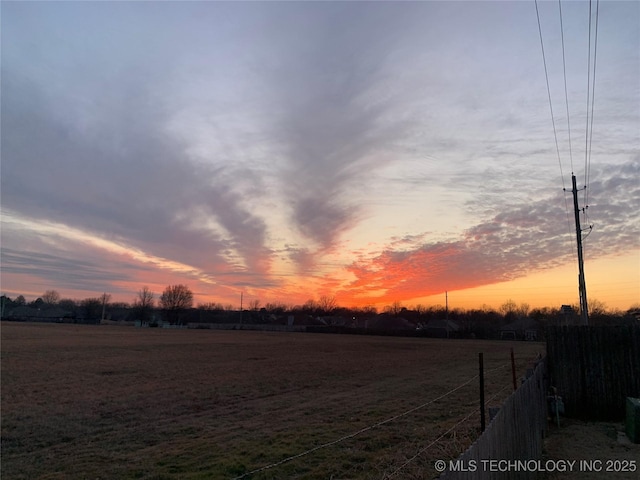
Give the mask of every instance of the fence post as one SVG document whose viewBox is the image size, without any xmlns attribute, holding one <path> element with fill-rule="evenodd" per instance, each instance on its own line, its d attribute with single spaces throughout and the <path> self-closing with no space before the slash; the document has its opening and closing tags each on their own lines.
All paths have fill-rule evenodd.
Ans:
<svg viewBox="0 0 640 480">
<path fill-rule="evenodd" d="M 511 357 L 512 375 L 513 387 L 514 391 L 517 390 L 516 369 L 514 355 L 514 351 L 512 347 L 510 353 Z"/>
<path fill-rule="evenodd" d="M 481 432 L 485 431 L 486 420 L 485 415 L 485 402 L 484 398 L 485 394 L 484 389 L 484 378 L 483 357 L 483 353 L 479 353 L 479 375 L 480 397 L 480 403 L 481 425 Z"/>
</svg>

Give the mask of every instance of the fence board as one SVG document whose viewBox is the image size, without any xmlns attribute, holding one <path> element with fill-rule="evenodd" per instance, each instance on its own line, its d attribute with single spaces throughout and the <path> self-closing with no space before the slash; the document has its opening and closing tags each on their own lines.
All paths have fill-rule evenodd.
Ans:
<svg viewBox="0 0 640 480">
<path fill-rule="evenodd" d="M 547 427 L 546 378 L 546 358 L 536 365 L 533 375 L 522 384 L 505 402 L 498 413 L 483 433 L 457 460 L 460 465 L 469 466 L 472 459 L 477 467 L 474 471 L 448 471 L 439 477 L 444 480 L 490 480 L 536 479 L 537 471 L 525 472 L 512 469 L 502 472 L 493 471 L 489 468 L 483 468 L 482 461 L 493 460 L 539 460 L 542 454 L 543 442 Z"/>
<path fill-rule="evenodd" d="M 548 327 L 546 331 L 548 366 L 551 386 L 555 386 L 564 403 L 566 416 L 591 420 L 621 420 L 625 414 L 625 397 L 640 397 L 640 326 L 611 326 L 607 327 L 579 326 L 564 326 L 560 327 Z"/>
</svg>

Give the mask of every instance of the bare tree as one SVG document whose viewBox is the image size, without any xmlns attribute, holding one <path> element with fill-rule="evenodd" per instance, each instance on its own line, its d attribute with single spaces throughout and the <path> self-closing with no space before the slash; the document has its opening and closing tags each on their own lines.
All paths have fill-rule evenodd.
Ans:
<svg viewBox="0 0 640 480">
<path fill-rule="evenodd" d="M 265 305 L 265 310 L 271 313 L 280 314 L 290 310 L 290 309 L 286 304 L 279 302 L 270 302 Z"/>
<path fill-rule="evenodd" d="M 160 297 L 160 301 L 162 308 L 169 310 L 186 309 L 191 307 L 193 303 L 193 294 L 189 288 L 185 285 L 179 284 L 177 285 L 171 285 L 166 288 Z"/>
<path fill-rule="evenodd" d="M 319 307 L 318 303 L 314 300 L 313 299 L 309 299 L 302 305 L 301 309 L 305 312 L 309 314 L 316 314 L 319 308 Z"/>
<path fill-rule="evenodd" d="M 55 290 L 47 290 L 41 297 L 44 303 L 50 306 L 56 305 L 59 302 L 60 298 L 60 294 Z"/>
<path fill-rule="evenodd" d="M 198 304 L 197 308 L 201 310 L 212 311 L 223 311 L 224 309 L 224 305 L 220 303 L 212 302 L 205 302 L 207 303 L 202 303 Z"/>
<path fill-rule="evenodd" d="M 171 323 L 181 323 L 181 314 L 187 309 L 191 308 L 193 304 L 193 292 L 185 285 L 180 284 L 167 286 L 160 298 L 160 304 L 165 311 Z"/>
<path fill-rule="evenodd" d="M 136 317 L 140 320 L 141 324 L 150 321 L 155 302 L 154 299 L 154 295 L 148 287 L 144 286 L 137 294 L 137 296 L 133 303 L 133 306 Z"/>
<path fill-rule="evenodd" d="M 511 320 L 517 313 L 517 306 L 516 302 L 511 299 L 509 299 L 499 307 L 499 311 L 507 320 Z"/>
<path fill-rule="evenodd" d="M 149 288 L 150 287 L 145 286 L 137 293 L 137 297 L 134 301 L 134 307 L 146 309 L 152 309 L 154 306 L 154 295 Z"/>
<path fill-rule="evenodd" d="M 609 312 L 605 303 L 597 299 L 590 297 L 588 300 L 588 310 L 591 324 L 595 325 L 599 324 L 603 325 L 614 315 L 614 311 Z"/>
<path fill-rule="evenodd" d="M 378 311 L 376 307 L 372 305 L 366 305 L 368 306 L 361 307 L 360 310 L 363 315 L 377 315 Z"/>
<path fill-rule="evenodd" d="M 607 307 L 605 303 L 599 300 L 594 298 L 590 298 L 588 302 L 588 310 L 590 315 L 603 315 L 607 313 Z"/>
<path fill-rule="evenodd" d="M 396 301 L 391 304 L 392 305 L 384 307 L 384 312 L 392 315 L 397 316 L 401 313 L 403 307 L 402 306 L 401 302 L 397 301 Z"/>
<path fill-rule="evenodd" d="M 65 299 L 61 299 L 58 303 L 58 307 L 69 312 L 73 312 L 77 309 L 77 304 L 75 300 L 66 298 Z"/>
<path fill-rule="evenodd" d="M 335 296 L 329 296 L 325 295 L 320 297 L 317 303 L 318 309 L 324 314 L 331 314 L 336 310 L 337 306 L 337 301 Z"/>
<path fill-rule="evenodd" d="M 250 300 L 248 307 L 249 305 L 249 310 L 254 311 L 258 311 L 260 308 L 260 299 Z"/>
<path fill-rule="evenodd" d="M 80 304 L 85 323 L 98 323 L 102 306 L 102 298 L 87 298 L 82 300 Z"/>
<path fill-rule="evenodd" d="M 640 303 L 635 303 L 631 305 L 630 306 L 627 310 L 627 314 L 632 315 L 636 314 L 634 313 L 636 312 L 640 312 Z"/>
<path fill-rule="evenodd" d="M 518 316 L 522 317 L 526 317 L 528 316 L 531 309 L 529 304 L 525 302 L 524 302 L 519 305 L 517 312 Z"/>
</svg>

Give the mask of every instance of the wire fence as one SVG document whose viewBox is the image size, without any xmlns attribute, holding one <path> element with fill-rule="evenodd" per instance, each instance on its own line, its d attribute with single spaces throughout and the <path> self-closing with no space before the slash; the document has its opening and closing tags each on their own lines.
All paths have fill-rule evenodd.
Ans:
<svg viewBox="0 0 640 480">
<path fill-rule="evenodd" d="M 459 456 L 455 462 L 464 465 L 468 465 L 472 462 L 477 465 L 488 459 L 515 460 L 537 460 L 542 456 L 543 440 L 546 434 L 547 422 L 547 409 L 546 394 L 548 388 L 546 374 L 546 358 L 538 361 L 533 373 L 506 401 L 496 416 L 483 433 L 464 453 Z M 492 478 L 492 472 L 479 469 L 475 471 L 451 471 L 443 474 L 439 477 L 444 480 L 480 480 Z M 518 479 L 536 478 L 537 472 L 518 472 Z"/>
<path fill-rule="evenodd" d="M 446 398 L 470 384 L 480 377 L 478 373 L 462 383 L 439 396 L 391 417 L 382 420 L 369 425 L 354 432 L 340 437 L 334 440 L 316 446 L 299 453 L 244 473 L 231 479 L 233 480 L 240 480 L 301 458 L 318 451 L 341 443 L 394 421 L 407 416 L 439 401 Z M 475 414 L 478 415 L 478 409 L 476 409 L 461 420 L 420 451 L 391 474 L 384 478 L 389 478 L 404 468 L 422 453 L 435 444 Z M 493 373 L 507 368 L 510 364 L 506 363 L 484 371 L 485 379 Z M 512 384 L 504 386 L 498 393 L 485 402 L 485 406 L 494 399 L 508 387 Z"/>
<path fill-rule="evenodd" d="M 421 449 L 398 468 L 389 474 L 385 475 L 383 479 L 391 478 L 397 474 L 429 449 L 444 439 L 444 437 L 451 433 L 461 425 L 465 423 L 471 418 L 478 415 L 479 413 L 477 409 L 475 409 L 455 423 L 454 425 L 426 446 Z M 484 406 L 488 408 L 488 405 L 511 385 L 510 384 L 503 387 L 495 394 L 487 400 L 485 401 Z"/>
</svg>

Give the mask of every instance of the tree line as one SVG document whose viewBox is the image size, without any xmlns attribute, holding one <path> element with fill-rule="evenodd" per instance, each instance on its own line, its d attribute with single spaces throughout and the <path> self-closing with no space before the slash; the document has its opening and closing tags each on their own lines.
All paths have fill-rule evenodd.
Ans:
<svg viewBox="0 0 640 480">
<path fill-rule="evenodd" d="M 46 317 L 55 315 L 94 320 L 99 319 L 104 321 L 109 310 L 130 310 L 129 316 L 147 322 L 152 318 L 154 311 L 159 309 L 170 323 L 176 323 L 180 322 L 180 314 L 193 307 L 193 293 L 187 286 L 181 284 L 167 286 L 156 303 L 153 292 L 146 286 L 139 291 L 131 304 L 124 302 L 111 302 L 111 294 L 104 293 L 99 297 L 86 298 L 80 301 L 61 297 L 57 290 L 48 290 L 32 302 L 27 302 L 23 295 L 19 295 L 14 299 L 4 296 L 0 297 L 0 306 L 3 318 L 11 312 L 24 317 Z M 35 312 L 44 312 L 43 316 Z M 51 315 L 46 315 L 47 311 Z"/>
<path fill-rule="evenodd" d="M 480 332 L 485 328 L 494 328 L 521 319 L 531 319 L 543 323 L 561 315 L 558 307 L 531 308 L 528 304 L 508 300 L 496 309 L 486 305 L 476 309 L 447 309 L 440 305 L 425 305 L 405 306 L 400 302 L 394 302 L 380 310 L 372 306 L 349 308 L 341 307 L 334 296 L 322 296 L 317 299 L 310 299 L 301 305 L 289 305 L 277 302 L 263 304 L 257 299 L 251 299 L 241 310 L 232 305 L 213 302 L 201 303 L 194 307 L 194 294 L 188 286 L 182 284 L 168 285 L 158 297 L 146 286 L 140 289 L 131 303 L 121 302 L 111 302 L 111 295 L 105 293 L 100 296 L 78 300 L 62 298 L 56 290 L 47 290 L 33 302 L 27 302 L 22 294 L 13 299 L 3 295 L 1 299 L 2 319 L 12 315 L 27 317 L 36 312 L 51 312 L 90 323 L 112 318 L 147 323 L 163 320 L 173 324 L 181 324 L 194 319 L 230 318 L 235 322 L 238 318 L 233 313 L 245 312 L 244 321 L 256 323 L 277 321 L 286 315 L 303 315 L 316 318 L 323 316 L 330 325 L 331 318 L 350 318 L 379 316 L 400 317 L 415 325 L 425 324 L 432 320 L 446 318 L 458 324 L 463 330 Z M 608 309 L 604 303 L 593 299 L 589 302 L 590 316 L 593 324 L 614 324 L 640 310 L 640 305 L 633 306 L 626 311 Z M 577 315 L 579 309 L 576 304 L 573 308 Z"/>
</svg>

